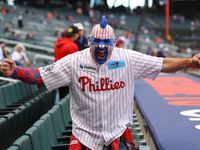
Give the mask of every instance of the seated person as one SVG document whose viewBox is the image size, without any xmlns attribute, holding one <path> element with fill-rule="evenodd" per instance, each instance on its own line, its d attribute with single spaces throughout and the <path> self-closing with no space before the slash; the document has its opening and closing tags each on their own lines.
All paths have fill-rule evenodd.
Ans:
<svg viewBox="0 0 200 150">
<path fill-rule="evenodd" d="M 17 66 L 23 67 L 24 65 L 31 66 L 31 63 L 28 58 L 25 52 L 25 48 L 23 44 L 22 43 L 18 43 L 14 48 L 16 50 L 12 53 L 11 58 L 12 59 L 14 60 Z"/>
</svg>

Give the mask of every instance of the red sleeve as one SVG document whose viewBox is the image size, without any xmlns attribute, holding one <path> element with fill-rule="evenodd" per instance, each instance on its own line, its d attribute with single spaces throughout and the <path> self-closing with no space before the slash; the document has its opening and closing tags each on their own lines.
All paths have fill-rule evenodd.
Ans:
<svg viewBox="0 0 200 150">
<path fill-rule="evenodd" d="M 14 79 L 18 79 L 26 83 L 31 84 L 43 84 L 43 81 L 40 75 L 39 69 L 37 68 L 23 68 L 15 67 L 15 69 L 11 77 L 16 78 Z"/>
</svg>

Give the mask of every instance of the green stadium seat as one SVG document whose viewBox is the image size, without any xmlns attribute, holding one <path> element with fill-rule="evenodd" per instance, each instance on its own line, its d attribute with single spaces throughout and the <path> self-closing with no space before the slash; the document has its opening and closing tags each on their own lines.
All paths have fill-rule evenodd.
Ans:
<svg viewBox="0 0 200 150">
<path fill-rule="evenodd" d="M 20 150 L 33 150 L 31 143 L 31 141 L 28 135 L 23 135 L 20 137 L 15 141 L 14 140 L 13 146 L 17 146 Z"/>
<path fill-rule="evenodd" d="M 3 87 L 0 87 L 0 111 L 9 111 L 7 112 L 14 110 L 14 109 L 18 109 L 18 107 L 8 108 L 7 107 L 6 101 L 3 91 Z"/>
<path fill-rule="evenodd" d="M 65 126 L 69 126 L 70 128 L 71 124 L 70 125 L 71 118 L 70 113 L 69 102 L 70 100 L 66 98 L 63 98 L 59 103 L 58 101 L 58 105 L 59 105 L 61 109 L 62 115 L 64 122 Z"/>
<path fill-rule="evenodd" d="M 38 128 L 33 126 L 34 127 L 29 128 L 25 133 L 25 135 L 28 135 L 31 141 L 32 146 L 33 150 L 43 150 L 41 137 L 40 136 L 39 129 Z M 49 138 L 49 136 L 48 136 L 45 138 Z"/>
<path fill-rule="evenodd" d="M 48 137 L 50 137 L 50 142 L 52 146 L 56 144 L 59 144 L 59 142 L 65 143 L 69 143 L 70 137 L 72 136 L 66 136 L 58 138 L 57 138 L 54 127 L 52 119 L 50 114 L 47 113 L 43 115 L 40 119 L 44 120 L 45 121 L 45 125 L 48 131 L 49 131 L 48 133 Z"/>
<path fill-rule="evenodd" d="M 40 120 L 44 120 L 45 122 L 45 126 L 48 132 L 48 135 L 51 145 L 58 144 L 58 143 L 55 131 L 53 124 L 52 119 L 50 114 L 47 113 L 45 114 L 42 116 L 41 116 Z"/>
<path fill-rule="evenodd" d="M 24 97 L 21 87 L 20 88 L 21 81 L 17 82 L 14 84 L 14 87 L 16 91 L 17 95 L 17 99 L 19 100 L 23 98 Z"/>
<path fill-rule="evenodd" d="M 65 128 L 66 127 L 62 116 L 61 110 L 59 105 L 56 105 L 54 106 L 53 107 L 50 111 L 47 112 L 50 113 L 52 115 L 54 126 L 55 128 L 57 125 L 57 128 L 55 129 L 57 133 L 57 137 L 58 137 L 62 136 L 60 134 L 61 131 L 62 133 L 62 135 L 71 135 L 72 133 L 72 131 L 68 129 L 67 131 Z"/>
<path fill-rule="evenodd" d="M 6 150 L 21 150 L 17 147 L 19 146 L 11 146 Z"/>
<path fill-rule="evenodd" d="M 12 95 L 10 91 L 10 86 L 12 85 L 8 84 L 5 84 L 7 85 L 2 86 L 2 88 L 6 101 L 6 105 L 9 106 L 7 105 L 12 105 L 13 104 L 13 100 Z"/>
<path fill-rule="evenodd" d="M 0 139 L 0 150 L 5 150 L 7 147 L 7 120 L 4 118 L 0 118 L 0 136 L 1 134 Z"/>
<path fill-rule="evenodd" d="M 51 144 L 48 136 L 47 136 L 49 131 L 47 131 L 47 129 L 45 125 L 45 121 L 43 120 L 39 120 L 37 121 L 32 125 L 38 128 L 39 130 L 41 140 L 43 149 L 46 150 L 51 150 Z"/>
</svg>

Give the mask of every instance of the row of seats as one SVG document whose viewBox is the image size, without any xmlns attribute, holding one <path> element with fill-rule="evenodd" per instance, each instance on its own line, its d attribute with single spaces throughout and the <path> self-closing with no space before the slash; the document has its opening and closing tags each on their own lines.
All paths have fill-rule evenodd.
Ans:
<svg viewBox="0 0 200 150">
<path fill-rule="evenodd" d="M 71 136 L 72 122 L 70 115 L 70 96 L 69 94 L 54 106 L 48 112 L 41 116 L 39 120 L 34 123 L 32 127 L 31 127 L 26 131 L 24 135 L 17 139 L 7 150 L 51 150 L 64 149 L 68 149 L 69 145 L 69 141 Z M 136 150 L 138 150 L 140 146 L 145 145 L 146 145 L 146 140 L 143 139 L 143 133 L 142 133 L 135 113 L 133 113 L 133 125 L 131 126 L 132 136 L 134 140 L 136 148 Z"/>
<path fill-rule="evenodd" d="M 40 119 L 33 124 L 33 126 L 28 129 L 25 133 L 25 134 L 18 138 L 7 150 L 39 150 L 64 149 L 68 149 L 69 145 L 69 141 L 72 133 L 72 123 L 70 115 L 70 108 L 69 97 L 70 99 L 69 93 L 68 95 L 55 105 L 46 113 L 40 117 Z"/>
<path fill-rule="evenodd" d="M 25 133 L 26 130 L 32 126 L 35 121 L 36 121 L 53 106 L 53 98 L 52 93 L 50 93 L 44 88 L 42 88 L 38 89 L 37 85 L 32 85 L 24 83 L 20 81 L 16 82 L 13 82 L 0 86 L 0 136 L 0 150 L 4 150 L 13 144 L 14 141 L 18 138 Z"/>
</svg>

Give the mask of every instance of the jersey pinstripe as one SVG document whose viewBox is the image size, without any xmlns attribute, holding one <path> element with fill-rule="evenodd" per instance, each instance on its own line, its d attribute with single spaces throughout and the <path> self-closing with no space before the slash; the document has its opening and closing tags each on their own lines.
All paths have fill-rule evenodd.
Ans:
<svg viewBox="0 0 200 150">
<path fill-rule="evenodd" d="M 75 137 L 83 144 L 89 148 L 98 150 L 102 149 L 104 144 L 109 145 L 112 141 L 121 136 L 127 127 L 126 125 L 133 122 L 132 121 L 134 90 L 134 84 L 136 79 L 144 78 L 155 79 L 161 70 L 163 62 L 163 58 L 152 57 L 132 50 L 125 50 L 117 48 L 114 48 L 111 58 L 101 65 L 91 58 L 89 48 L 84 50 L 67 56 L 59 60 L 52 65 L 48 66 L 48 70 L 43 67 L 39 68 L 43 80 L 48 90 L 51 91 L 61 86 L 69 86 L 71 95 L 70 100 L 70 108 L 73 125 L 72 131 Z M 115 62 L 120 60 L 123 61 L 125 65 L 124 67 L 109 69 L 109 63 Z M 87 64 L 87 69 L 82 69 L 84 64 Z M 91 71 L 92 67 L 96 69 L 96 71 Z"/>
</svg>

